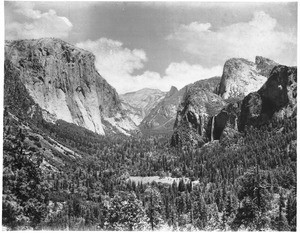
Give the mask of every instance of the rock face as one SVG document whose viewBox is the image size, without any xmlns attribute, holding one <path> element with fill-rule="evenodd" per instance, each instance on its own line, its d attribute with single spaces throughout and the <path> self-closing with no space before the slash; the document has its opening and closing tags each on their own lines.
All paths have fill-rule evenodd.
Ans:
<svg viewBox="0 0 300 233">
<path fill-rule="evenodd" d="M 218 93 L 223 99 L 236 98 L 241 99 L 245 96 L 250 93 L 258 90 L 267 80 L 267 79 L 273 67 L 278 64 L 269 59 L 257 56 L 254 63 L 242 58 L 233 58 L 226 61 L 224 65 L 223 72 L 220 84 L 218 89 Z"/>
<path fill-rule="evenodd" d="M 5 60 L 4 69 L 5 69 L 4 84 L 4 105 L 6 112 L 10 112 L 14 115 L 21 119 L 30 119 L 36 122 L 42 119 L 42 112 L 38 105 L 34 101 L 27 91 L 26 88 L 19 78 L 20 72 L 9 60 Z"/>
<path fill-rule="evenodd" d="M 244 59 L 231 59 L 226 62 L 220 84 L 209 82 L 198 81 L 189 87 L 178 110 L 171 143 L 173 146 L 196 145 L 200 146 L 209 141 L 220 140 L 233 137 L 243 131 L 246 126 L 253 126 L 257 127 L 266 123 L 273 119 L 282 119 L 296 116 L 297 106 L 297 68 L 280 65 L 266 58 L 260 57 L 256 57 L 256 64 L 252 63 Z M 260 88 L 241 99 L 241 97 L 252 89 L 263 80 L 267 81 Z M 219 96 L 217 96 L 212 92 L 222 93 L 224 98 L 229 98 L 226 101 Z M 238 84 L 232 84 L 234 80 Z M 213 88 L 216 84 L 219 88 Z M 249 80 L 252 80 L 250 84 Z"/>
<path fill-rule="evenodd" d="M 124 110 L 127 116 L 138 126 L 141 122 L 143 120 L 143 116 L 144 114 L 142 109 L 134 107 L 129 104 L 122 101 L 121 103 Z"/>
<path fill-rule="evenodd" d="M 120 95 L 123 107 L 124 107 L 131 118 L 136 124 L 138 126 L 141 122 L 159 102 L 161 100 L 165 97 L 166 93 L 156 89 L 145 88 L 135 92 L 132 92 Z"/>
<path fill-rule="evenodd" d="M 172 131 L 174 124 L 176 116 L 177 110 L 177 108 L 182 99 L 183 95 L 186 90 L 186 86 L 180 90 L 179 90 L 175 87 L 172 86 L 170 90 L 166 95 L 150 112 L 143 120 L 140 125 L 140 129 L 143 131 L 147 130 L 152 131 L 168 132 Z"/>
<path fill-rule="evenodd" d="M 216 92 L 216 88 L 220 81 L 220 77 L 214 77 L 207 80 L 202 80 L 197 82 L 193 84 L 188 85 L 179 90 L 175 87 L 172 86 L 170 90 L 166 95 L 164 99 L 159 102 L 144 119 L 140 125 L 140 129 L 143 131 L 147 130 L 150 131 L 155 131 L 172 133 L 177 114 L 177 109 L 179 105 L 182 101 L 184 95 L 189 87 L 193 85 L 197 86 L 199 88 L 203 88 L 212 92 Z"/>
<path fill-rule="evenodd" d="M 281 119 L 286 117 L 290 117 L 296 114 L 297 102 L 297 67 L 289 67 L 280 65 L 275 67 L 272 71 L 268 80 L 258 91 L 250 94 L 243 100 L 241 108 L 240 130 L 244 130 L 246 125 L 252 125 L 257 126 L 265 123 L 273 118 L 277 118 Z"/>
<path fill-rule="evenodd" d="M 297 98 L 297 68 L 279 65 L 273 69 L 267 82 L 256 92 L 250 93 L 242 100 L 228 105 L 212 118 L 211 135 L 211 140 L 217 140 L 233 136 L 239 132 L 243 131 L 245 127 L 251 125 L 256 127 L 264 124 L 268 122 L 273 118 L 280 119 L 296 116 Z"/>
<path fill-rule="evenodd" d="M 121 106 L 121 102 L 117 93 L 96 70 L 94 64 L 95 58 L 93 54 L 84 50 L 78 48 L 61 40 L 49 38 L 50 39 L 7 41 L 5 45 L 5 59 L 11 62 L 18 71 L 20 80 L 32 98 L 40 107 L 43 111 L 43 115 L 44 119 L 54 122 L 59 119 L 84 127 L 99 134 L 105 134 L 105 127 L 102 120 L 111 124 L 121 132 L 126 133 L 131 130 L 137 129 L 136 125 L 126 116 Z"/>
<path fill-rule="evenodd" d="M 255 61 L 256 67 L 259 73 L 260 74 L 266 77 L 270 77 L 269 76 L 272 70 L 275 66 L 279 65 L 278 63 L 274 62 L 274 61 L 267 58 L 265 58 L 261 56 L 256 56 Z"/>
<path fill-rule="evenodd" d="M 240 117 L 242 100 L 237 102 L 231 103 L 229 104 L 217 114 L 218 115 L 213 116 L 212 120 L 211 131 L 210 130 L 211 135 L 210 139 L 211 141 L 215 140 L 219 140 L 223 137 L 231 137 L 235 135 L 238 131 L 238 128 Z"/>
<path fill-rule="evenodd" d="M 227 103 L 219 96 L 213 92 L 217 86 L 221 78 L 211 78 L 213 79 L 201 80 L 197 82 L 188 87 L 186 94 L 184 95 L 182 103 L 178 107 L 177 115 L 174 127 L 174 133 L 172 137 L 171 143 L 173 146 L 180 145 L 187 145 L 190 143 L 193 145 L 201 145 L 210 140 L 210 128 L 209 126 L 211 118 L 217 114 Z"/>
</svg>

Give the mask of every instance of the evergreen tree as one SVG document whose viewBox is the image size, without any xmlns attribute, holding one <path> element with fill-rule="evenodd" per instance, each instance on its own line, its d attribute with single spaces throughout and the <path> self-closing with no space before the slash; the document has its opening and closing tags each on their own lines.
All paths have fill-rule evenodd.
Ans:
<svg viewBox="0 0 300 233">
<path fill-rule="evenodd" d="M 145 191 L 144 196 L 145 206 L 146 212 L 151 229 L 152 230 L 158 229 L 161 225 L 163 221 L 162 214 L 163 207 L 160 193 L 158 189 L 152 186 L 148 186 L 148 187 Z"/>
<path fill-rule="evenodd" d="M 105 218 L 106 220 L 104 224 L 104 229 L 109 230 L 125 230 L 129 231 L 136 230 L 143 230 L 147 229 L 147 217 L 144 209 L 141 202 L 136 197 L 134 193 L 125 192 L 119 191 L 121 192 L 116 193 L 110 202 L 106 207 L 106 211 L 107 213 Z"/>
<path fill-rule="evenodd" d="M 292 231 L 296 231 L 296 208 L 297 208 L 295 191 L 294 191 L 289 194 L 287 204 L 286 211 L 286 215 L 287 221 Z"/>
<path fill-rule="evenodd" d="M 41 155 L 37 154 L 25 155 L 23 148 L 23 144 L 25 137 L 21 129 L 15 138 L 10 135 L 6 135 L 4 139 L 3 168 L 3 195 L 2 224 L 9 227 L 14 230 L 21 226 L 29 226 L 36 229 L 40 223 L 44 220 L 47 214 L 48 195 L 49 191 L 47 182 L 44 181 L 40 166 L 41 160 L 39 159 Z M 34 160 L 34 157 L 39 158 Z"/>
</svg>

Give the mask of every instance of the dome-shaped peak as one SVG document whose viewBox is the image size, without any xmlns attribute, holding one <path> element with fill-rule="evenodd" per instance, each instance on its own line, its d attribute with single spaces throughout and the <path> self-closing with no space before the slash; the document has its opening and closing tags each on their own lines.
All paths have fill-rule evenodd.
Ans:
<svg viewBox="0 0 300 233">
<path fill-rule="evenodd" d="M 178 92 L 178 89 L 174 86 L 172 86 L 170 90 L 167 94 L 166 97 L 169 97 L 173 95 Z"/>
</svg>

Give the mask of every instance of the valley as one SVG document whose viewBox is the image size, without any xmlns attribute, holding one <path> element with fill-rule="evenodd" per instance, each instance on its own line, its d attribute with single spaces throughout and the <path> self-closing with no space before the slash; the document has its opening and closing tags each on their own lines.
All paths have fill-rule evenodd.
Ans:
<svg viewBox="0 0 300 233">
<path fill-rule="evenodd" d="M 242 58 L 233 58 L 226 61 L 220 76 L 202 79 L 178 89 L 173 86 L 168 92 L 147 88 L 120 95 L 101 75 L 101 71 L 95 68 L 95 59 L 93 54 L 59 39 L 48 38 L 44 39 L 7 41 L 5 47 L 3 167 L 2 223 L 10 230 L 168 230 L 190 231 L 233 230 L 296 231 L 297 117 L 297 68 L 281 65 L 269 59 L 257 56 L 254 63 Z"/>
</svg>

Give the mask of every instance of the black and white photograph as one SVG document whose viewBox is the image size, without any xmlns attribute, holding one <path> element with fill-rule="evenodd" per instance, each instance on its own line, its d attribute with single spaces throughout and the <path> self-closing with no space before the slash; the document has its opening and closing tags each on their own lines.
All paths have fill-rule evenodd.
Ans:
<svg viewBox="0 0 300 233">
<path fill-rule="evenodd" d="M 297 223 L 297 61 L 298 1 L 288 2 L 158 1 L 4 1 L 2 80 L 2 167 L 2 207 L 1 211 L 2 231 L 177 231 L 183 232 L 216 231 L 297 231 Z"/>
</svg>

